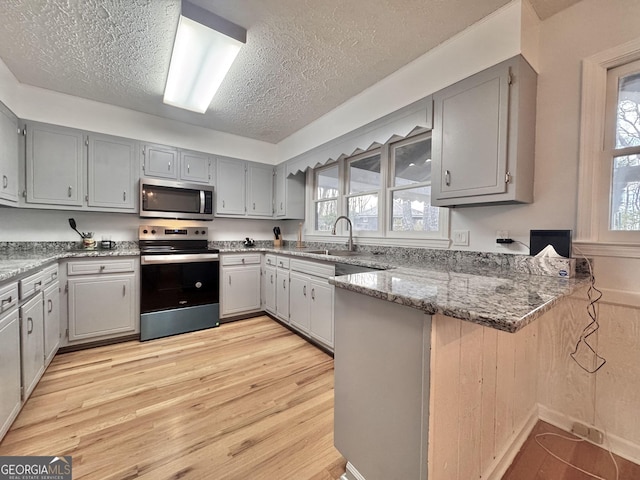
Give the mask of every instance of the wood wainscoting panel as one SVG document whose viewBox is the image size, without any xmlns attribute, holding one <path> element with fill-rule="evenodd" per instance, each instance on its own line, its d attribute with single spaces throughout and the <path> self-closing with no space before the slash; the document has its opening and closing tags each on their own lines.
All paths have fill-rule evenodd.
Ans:
<svg viewBox="0 0 640 480">
<path fill-rule="evenodd" d="M 0 445 L 0 455 L 72 455 L 74 479 L 182 479 L 299 478 L 319 480 L 336 480 L 344 473 L 346 462 L 333 446 L 333 359 L 269 318 L 263 317 L 225 324 L 217 328 L 142 343 L 129 342 L 56 356 L 9 432 Z"/>
</svg>

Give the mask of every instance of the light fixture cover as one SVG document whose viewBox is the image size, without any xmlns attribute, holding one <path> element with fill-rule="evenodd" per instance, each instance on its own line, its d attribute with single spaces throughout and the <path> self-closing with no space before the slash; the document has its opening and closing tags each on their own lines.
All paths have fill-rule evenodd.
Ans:
<svg viewBox="0 0 640 480">
<path fill-rule="evenodd" d="M 163 101 L 167 104 L 199 113 L 205 113 L 218 89 L 240 50 L 243 42 L 219 32 L 181 14 L 179 21 Z"/>
</svg>

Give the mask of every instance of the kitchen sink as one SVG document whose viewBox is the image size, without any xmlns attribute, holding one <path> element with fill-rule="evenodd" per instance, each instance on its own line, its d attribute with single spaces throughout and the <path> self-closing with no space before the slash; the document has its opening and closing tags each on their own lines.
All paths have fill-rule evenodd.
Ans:
<svg viewBox="0 0 640 480">
<path fill-rule="evenodd" d="M 304 253 L 315 254 L 325 255 L 332 256 L 357 256 L 363 254 L 360 252 L 344 250 L 324 250 L 310 250 L 304 251 Z"/>
<path fill-rule="evenodd" d="M 380 271 L 380 268 L 367 267 L 359 265 L 353 265 L 341 263 L 335 263 L 335 276 L 349 275 L 352 274 L 371 272 Z"/>
</svg>

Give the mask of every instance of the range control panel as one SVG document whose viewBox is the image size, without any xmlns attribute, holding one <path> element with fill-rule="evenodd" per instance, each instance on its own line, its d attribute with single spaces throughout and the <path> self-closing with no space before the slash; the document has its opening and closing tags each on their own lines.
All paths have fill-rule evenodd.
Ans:
<svg viewBox="0 0 640 480">
<path fill-rule="evenodd" d="M 203 227 L 199 226 L 195 227 L 173 227 L 153 225 L 144 225 L 139 227 L 139 240 L 183 240 L 208 239 L 208 227 Z"/>
</svg>

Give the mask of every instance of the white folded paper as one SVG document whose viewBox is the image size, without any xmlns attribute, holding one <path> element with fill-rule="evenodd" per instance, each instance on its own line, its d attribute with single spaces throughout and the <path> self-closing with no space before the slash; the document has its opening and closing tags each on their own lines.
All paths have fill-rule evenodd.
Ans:
<svg viewBox="0 0 640 480">
<path fill-rule="evenodd" d="M 552 245 L 547 245 L 546 247 L 537 254 L 536 253 L 535 258 L 566 258 L 557 253 L 557 252 Z"/>
</svg>

